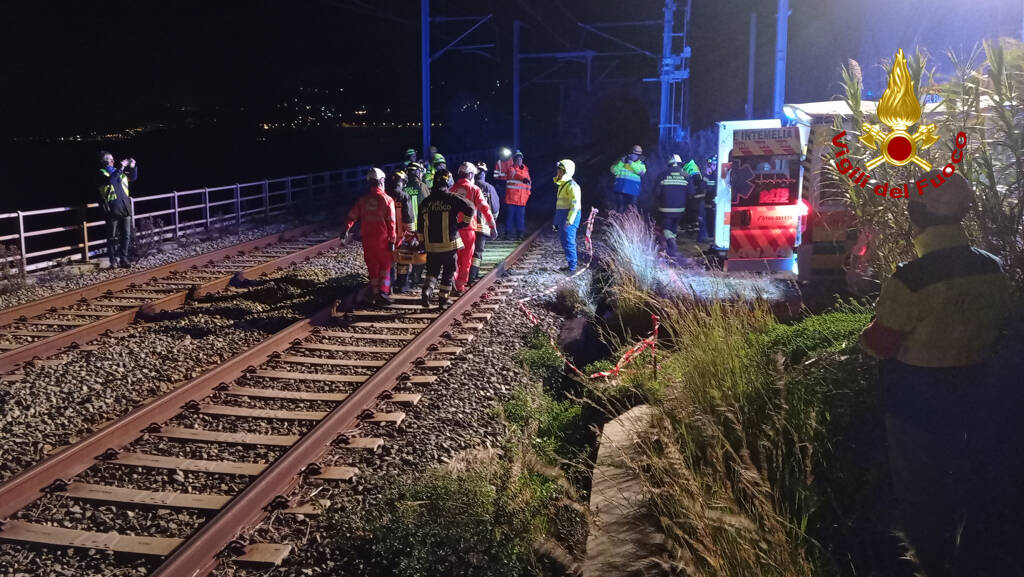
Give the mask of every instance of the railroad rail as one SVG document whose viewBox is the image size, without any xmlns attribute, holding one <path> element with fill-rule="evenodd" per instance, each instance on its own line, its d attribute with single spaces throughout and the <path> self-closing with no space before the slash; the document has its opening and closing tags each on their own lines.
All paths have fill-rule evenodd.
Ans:
<svg viewBox="0 0 1024 577">
<path fill-rule="evenodd" d="M 430 385 L 498 308 L 511 290 L 502 286 L 505 269 L 523 258 L 539 232 L 520 244 L 490 242 L 485 262 L 494 268 L 444 310 L 421 307 L 417 294 L 395 295 L 392 306 L 343 312 L 333 305 L 291 326 L 154 401 L 134 410 L 105 428 L 22 472 L 0 488 L 0 540 L 42 545 L 100 549 L 164 559 L 153 576 L 206 576 L 226 552 L 245 562 L 279 564 L 290 551 L 290 545 L 240 542 L 238 537 L 271 512 L 316 514 L 323 504 L 295 502 L 288 496 L 304 477 L 343 482 L 359 473 L 353 466 L 330 466 L 323 460 L 328 451 L 377 451 L 385 441 L 360 433 L 368 427 L 396 425 L 406 418 L 402 408 L 420 401 L 423 387 Z M 139 536 L 50 526 L 31 505 L 47 495 L 58 495 L 75 502 L 100 502 L 135 508 L 149 506 L 194 511 L 204 519 L 188 537 Z M 245 479 L 234 493 L 204 491 L 154 491 L 119 487 L 106 472 L 130 467 L 138 471 L 174 471 Z M 196 458 L 195 444 L 225 450 L 226 458 Z M 266 464 L 250 457 L 256 450 L 275 452 Z"/>
<path fill-rule="evenodd" d="M 134 273 L 0 311 L 0 374 L 8 373 L 26 361 L 51 355 L 67 347 L 80 347 L 108 331 L 116 331 L 143 317 L 180 307 L 186 300 L 221 290 L 236 281 L 251 279 L 309 258 L 340 245 L 340 240 L 321 225 L 316 224 L 296 228 L 154 268 Z"/>
</svg>

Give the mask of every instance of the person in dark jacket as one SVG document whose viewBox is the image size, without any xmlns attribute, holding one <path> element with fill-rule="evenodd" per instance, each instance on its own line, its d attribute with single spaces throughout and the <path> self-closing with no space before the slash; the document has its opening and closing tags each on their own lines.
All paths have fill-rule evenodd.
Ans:
<svg viewBox="0 0 1024 577">
<path fill-rule="evenodd" d="M 692 189 L 688 198 L 686 214 L 687 229 L 696 233 L 696 242 L 701 245 L 709 241 L 705 215 L 706 210 L 705 201 L 707 187 L 699 169 L 695 162 L 691 159 L 683 166 L 683 170 L 689 175 Z"/>
<path fill-rule="evenodd" d="M 426 270 L 427 276 L 422 289 L 422 306 L 428 308 L 436 285 L 439 307 L 446 308 L 457 266 L 457 251 L 464 246 L 458 229 L 470 225 L 471 218 L 475 213 L 475 207 L 460 197 L 450 193 L 450 188 L 454 182 L 448 169 L 438 169 L 435 174 L 430 196 L 420 204 L 418 239 L 427 255 Z"/>
<path fill-rule="evenodd" d="M 655 192 L 655 201 L 658 214 L 658 223 L 662 235 L 665 240 L 666 251 L 670 257 L 674 259 L 678 257 L 677 239 L 677 230 L 681 220 L 686 211 L 688 198 L 693 191 L 690 175 L 683 169 L 681 158 L 674 153 L 668 160 L 669 169 L 659 177 Z"/>
<path fill-rule="evenodd" d="M 394 291 L 402 293 L 409 291 L 409 275 L 414 253 L 409 245 L 415 243 L 415 235 L 413 211 L 410 195 L 406 192 L 407 178 L 404 171 L 398 170 L 389 175 L 387 183 L 386 192 L 394 201 L 396 218 L 396 245 L 394 255 L 395 262 L 392 266 L 391 276 L 396 279 Z"/>
<path fill-rule="evenodd" d="M 412 211 L 414 232 L 419 230 L 418 220 L 419 204 L 430 195 L 430 187 L 424 182 L 423 177 L 425 170 L 423 164 L 415 162 L 408 165 L 405 170 L 408 180 L 405 191 L 410 197 Z M 411 267 L 409 282 L 410 286 L 417 287 L 421 285 L 425 265 L 415 261 Z"/>
<path fill-rule="evenodd" d="M 129 194 L 129 183 L 137 180 L 138 174 L 137 162 L 133 159 L 120 160 L 120 166 L 115 166 L 114 157 L 110 152 L 102 151 L 100 156 L 101 162 L 97 181 L 100 201 L 108 226 L 108 241 L 107 246 L 109 267 L 129 268 L 128 252 L 131 234 L 131 202 Z"/>
<path fill-rule="evenodd" d="M 481 190 L 485 199 L 488 203 L 495 221 L 497 221 L 499 213 L 500 205 L 498 194 L 494 186 L 486 181 L 487 165 L 483 161 L 476 164 L 479 171 L 476 177 L 476 184 Z M 470 283 L 476 282 L 479 278 L 479 270 L 481 266 L 485 249 L 486 240 L 484 235 L 477 235 L 470 273 Z"/>
</svg>

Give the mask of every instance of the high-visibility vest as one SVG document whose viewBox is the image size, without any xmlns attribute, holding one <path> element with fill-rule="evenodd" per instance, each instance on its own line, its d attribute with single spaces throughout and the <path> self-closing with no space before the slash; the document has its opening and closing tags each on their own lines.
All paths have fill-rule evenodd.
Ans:
<svg viewBox="0 0 1024 577">
<path fill-rule="evenodd" d="M 498 162 L 497 178 L 503 180 L 507 181 L 505 200 L 506 205 L 510 205 L 525 206 L 531 194 L 530 174 L 528 168 L 525 164 L 520 167 L 515 166 L 512 160 Z"/>
<path fill-rule="evenodd" d="M 116 191 L 114 186 L 108 182 L 108 183 L 100 186 L 99 190 L 101 197 L 107 202 L 112 202 L 116 200 Z M 129 191 L 129 180 L 127 175 L 123 171 L 120 176 L 123 189 L 126 196 L 130 196 Z M 107 167 L 103 167 L 99 169 L 103 176 L 109 180 L 110 177 L 115 174 L 116 171 Z"/>
</svg>

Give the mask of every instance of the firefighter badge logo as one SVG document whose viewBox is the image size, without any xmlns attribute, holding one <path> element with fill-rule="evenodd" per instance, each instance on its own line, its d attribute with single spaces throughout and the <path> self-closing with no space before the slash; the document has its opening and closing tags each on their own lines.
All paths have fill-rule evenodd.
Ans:
<svg viewBox="0 0 1024 577">
<path fill-rule="evenodd" d="M 921 107 L 913 87 L 913 83 L 903 50 L 899 49 L 889 72 L 888 84 L 877 107 L 877 115 L 880 122 L 892 130 L 886 134 L 879 125 L 865 124 L 860 141 L 870 149 L 879 151 L 880 155 L 864 163 L 867 169 L 872 170 L 884 161 L 894 166 L 903 166 L 912 162 L 925 170 L 930 170 L 933 165 L 918 155 L 919 151 L 929 148 L 939 139 L 935 124 L 919 124 L 914 133 L 908 132 L 908 128 L 920 122 L 922 114 Z"/>
</svg>

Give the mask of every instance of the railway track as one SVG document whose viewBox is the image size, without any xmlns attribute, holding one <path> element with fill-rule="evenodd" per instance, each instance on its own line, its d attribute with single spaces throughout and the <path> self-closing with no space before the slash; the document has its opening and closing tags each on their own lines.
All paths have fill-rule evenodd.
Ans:
<svg viewBox="0 0 1024 577">
<path fill-rule="evenodd" d="M 319 254 L 340 244 L 340 240 L 323 229 L 322 225 L 308 225 L 154 268 L 0 311 L 0 374 L 9 373 L 25 362 L 51 355 L 67 347 L 80 347 L 108 331 L 116 331 L 145 316 L 180 307 L 186 300 L 224 289 L 233 281 L 254 278 Z"/>
<path fill-rule="evenodd" d="M 398 425 L 405 418 L 401 408 L 415 404 L 486 322 L 512 289 L 501 287 L 503 271 L 525 255 L 536 234 L 521 245 L 490 242 L 485 264 L 494 268 L 445 310 L 421 308 L 418 294 L 396 295 L 390 307 L 342 312 L 331 307 L 286 328 L 255 347 L 236 356 L 16 476 L 0 488 L 0 540 L 62 548 L 83 548 L 146 556 L 155 576 L 206 575 L 225 554 L 244 562 L 278 564 L 291 549 L 285 544 L 240 542 L 238 536 L 274 510 L 282 514 L 316 514 L 324 503 L 295 501 L 289 495 L 304 478 L 343 483 L 359 473 L 354 467 L 333 465 L 322 460 L 327 451 L 377 451 L 385 441 L 372 435 L 374 427 Z M 72 526 L 57 520 L 60 510 L 89 508 L 101 504 L 114 507 L 114 517 L 127 528 L 111 527 L 109 514 L 101 524 L 87 518 Z M 173 515 L 180 521 L 172 535 L 152 529 L 131 512 L 156 508 L 159 518 Z"/>
</svg>

